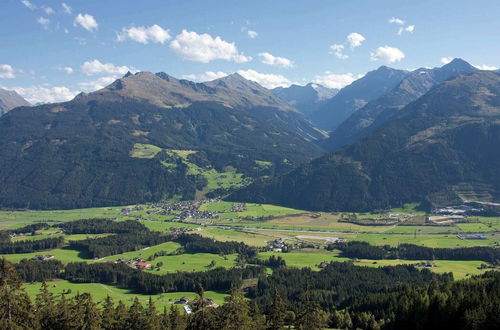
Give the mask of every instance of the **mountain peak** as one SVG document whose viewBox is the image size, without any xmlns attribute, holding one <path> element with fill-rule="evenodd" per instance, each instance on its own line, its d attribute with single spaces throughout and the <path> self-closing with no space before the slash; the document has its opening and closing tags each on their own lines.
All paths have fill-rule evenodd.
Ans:
<svg viewBox="0 0 500 330">
<path fill-rule="evenodd" d="M 441 67 L 441 69 L 452 70 L 462 70 L 460 71 L 469 70 L 475 70 L 475 68 L 470 64 L 466 61 L 460 58 L 455 58 L 450 62 Z"/>
</svg>

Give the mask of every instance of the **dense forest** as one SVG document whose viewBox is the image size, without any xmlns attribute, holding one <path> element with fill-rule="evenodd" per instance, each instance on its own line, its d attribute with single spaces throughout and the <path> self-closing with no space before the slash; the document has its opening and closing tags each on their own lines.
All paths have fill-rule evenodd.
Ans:
<svg viewBox="0 0 500 330">
<path fill-rule="evenodd" d="M 64 243 L 64 237 L 58 237 L 56 238 L 49 238 L 37 240 L 25 240 L 13 242 L 0 242 L 0 254 L 9 254 L 28 253 L 37 251 L 54 249 L 62 247 Z"/>
<path fill-rule="evenodd" d="M 319 273 L 308 270 L 279 270 L 267 278 L 261 272 L 258 288 L 252 290 L 246 295 L 255 298 L 249 301 L 237 282 L 233 282 L 223 290 L 229 293 L 223 305 L 217 308 L 208 307 L 201 282 L 195 285 L 199 296 L 191 305 L 194 313 L 187 315 L 181 314 L 175 305 L 161 311 L 157 310 L 151 298 L 145 307 L 136 298 L 129 308 L 122 301 L 116 303 L 109 297 L 101 303 L 95 302 L 90 294 L 78 294 L 74 297 L 54 296 L 45 284 L 33 302 L 21 287 L 22 283 L 13 265 L 2 258 L 0 262 L 0 329 L 11 329 L 158 329 L 184 330 L 205 329 L 279 330 L 289 328 L 313 330 L 326 328 L 349 329 L 473 329 L 498 329 L 500 325 L 500 273 L 491 272 L 465 280 L 454 282 L 446 275 L 436 275 L 404 266 L 374 269 L 344 264 L 332 264 Z M 77 265 L 74 270 L 84 265 Z M 89 275 L 94 271 L 84 272 Z"/>
</svg>

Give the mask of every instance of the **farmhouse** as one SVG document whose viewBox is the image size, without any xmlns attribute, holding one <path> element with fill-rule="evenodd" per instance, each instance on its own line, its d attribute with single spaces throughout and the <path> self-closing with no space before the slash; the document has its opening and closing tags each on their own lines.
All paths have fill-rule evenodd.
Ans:
<svg viewBox="0 0 500 330">
<path fill-rule="evenodd" d="M 43 260 L 41 261 L 46 260 L 53 259 L 54 257 L 54 255 L 37 255 L 33 257 L 30 259 L 35 260 Z"/>
<path fill-rule="evenodd" d="M 139 269 L 151 269 L 151 264 L 143 262 L 137 262 L 136 264 L 136 268 Z"/>
</svg>

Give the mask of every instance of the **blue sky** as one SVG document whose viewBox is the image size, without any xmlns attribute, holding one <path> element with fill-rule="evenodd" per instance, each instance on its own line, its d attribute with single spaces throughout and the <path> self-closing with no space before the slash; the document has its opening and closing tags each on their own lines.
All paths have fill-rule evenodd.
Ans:
<svg viewBox="0 0 500 330">
<path fill-rule="evenodd" d="M 0 86 L 15 90 L 33 102 L 49 102 L 69 99 L 80 91 L 92 91 L 107 84 L 128 70 L 163 71 L 177 77 L 202 81 L 237 72 L 268 87 L 313 81 L 333 87 L 341 87 L 367 72 L 383 65 L 404 69 L 441 66 L 448 57 L 461 57 L 473 64 L 487 68 L 500 67 L 500 0 L 441 0 L 292 0 L 241 1 L 231 0 L 64 0 L 0 0 Z"/>
</svg>

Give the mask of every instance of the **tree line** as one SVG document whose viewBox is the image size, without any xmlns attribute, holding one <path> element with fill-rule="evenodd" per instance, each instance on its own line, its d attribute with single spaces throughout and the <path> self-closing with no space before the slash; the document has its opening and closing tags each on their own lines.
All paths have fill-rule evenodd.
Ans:
<svg viewBox="0 0 500 330">
<path fill-rule="evenodd" d="M 500 272 L 490 272 L 462 281 L 450 281 L 438 276 L 427 282 L 414 281 L 396 284 L 391 287 L 348 297 L 345 304 L 330 308 L 322 307 L 318 299 L 318 288 L 328 289 L 319 276 L 307 285 L 294 287 L 297 279 L 293 278 L 289 286 L 284 280 L 273 279 L 276 285 L 268 287 L 264 292 L 268 299 L 246 299 L 238 284 L 232 284 L 223 305 L 217 308 L 209 308 L 202 285 L 197 287 L 198 297 L 191 305 L 193 313 L 188 315 L 180 312 L 174 304 L 160 312 L 151 297 L 145 307 L 136 297 L 128 308 L 121 300 L 117 304 L 109 297 L 99 303 L 95 302 L 90 294 L 84 293 L 68 299 L 65 294 L 55 296 L 44 283 L 33 302 L 21 287 L 22 283 L 13 266 L 3 258 L 0 262 L 0 329 L 106 329 L 155 330 L 160 329 L 177 330 L 214 329 L 265 330 L 304 329 L 317 330 L 326 328 L 345 329 L 407 329 L 411 330 L 436 329 L 472 330 L 485 329 L 498 329 L 500 325 L 498 311 L 500 307 Z M 366 280 L 362 274 L 342 273 L 346 277 L 342 282 Z M 405 273 L 400 269 L 392 273 L 384 269 L 385 275 L 376 276 L 378 283 L 385 277 L 396 277 Z M 288 296 L 287 286 L 297 291 L 293 296 Z M 410 273 L 414 271 L 407 267 Z M 368 287 L 371 282 L 365 282 Z"/>
<path fill-rule="evenodd" d="M 329 250 L 337 249 L 342 250 L 340 256 L 350 258 L 375 259 L 396 259 L 419 260 L 479 260 L 494 263 L 500 261 L 500 249 L 489 247 L 480 246 L 472 247 L 446 248 L 433 248 L 409 244 L 401 244 L 396 247 L 392 247 L 388 245 L 380 246 L 371 245 L 367 242 L 351 241 L 353 242 L 337 243 L 331 244 L 326 248 Z"/>
<path fill-rule="evenodd" d="M 4 242 L 0 242 L 0 254 L 10 254 L 29 253 L 44 250 L 49 250 L 59 248 L 64 245 L 64 237 L 57 237 L 55 238 L 49 238 L 37 240 L 26 240 L 11 242 L 10 241 Z"/>
</svg>

